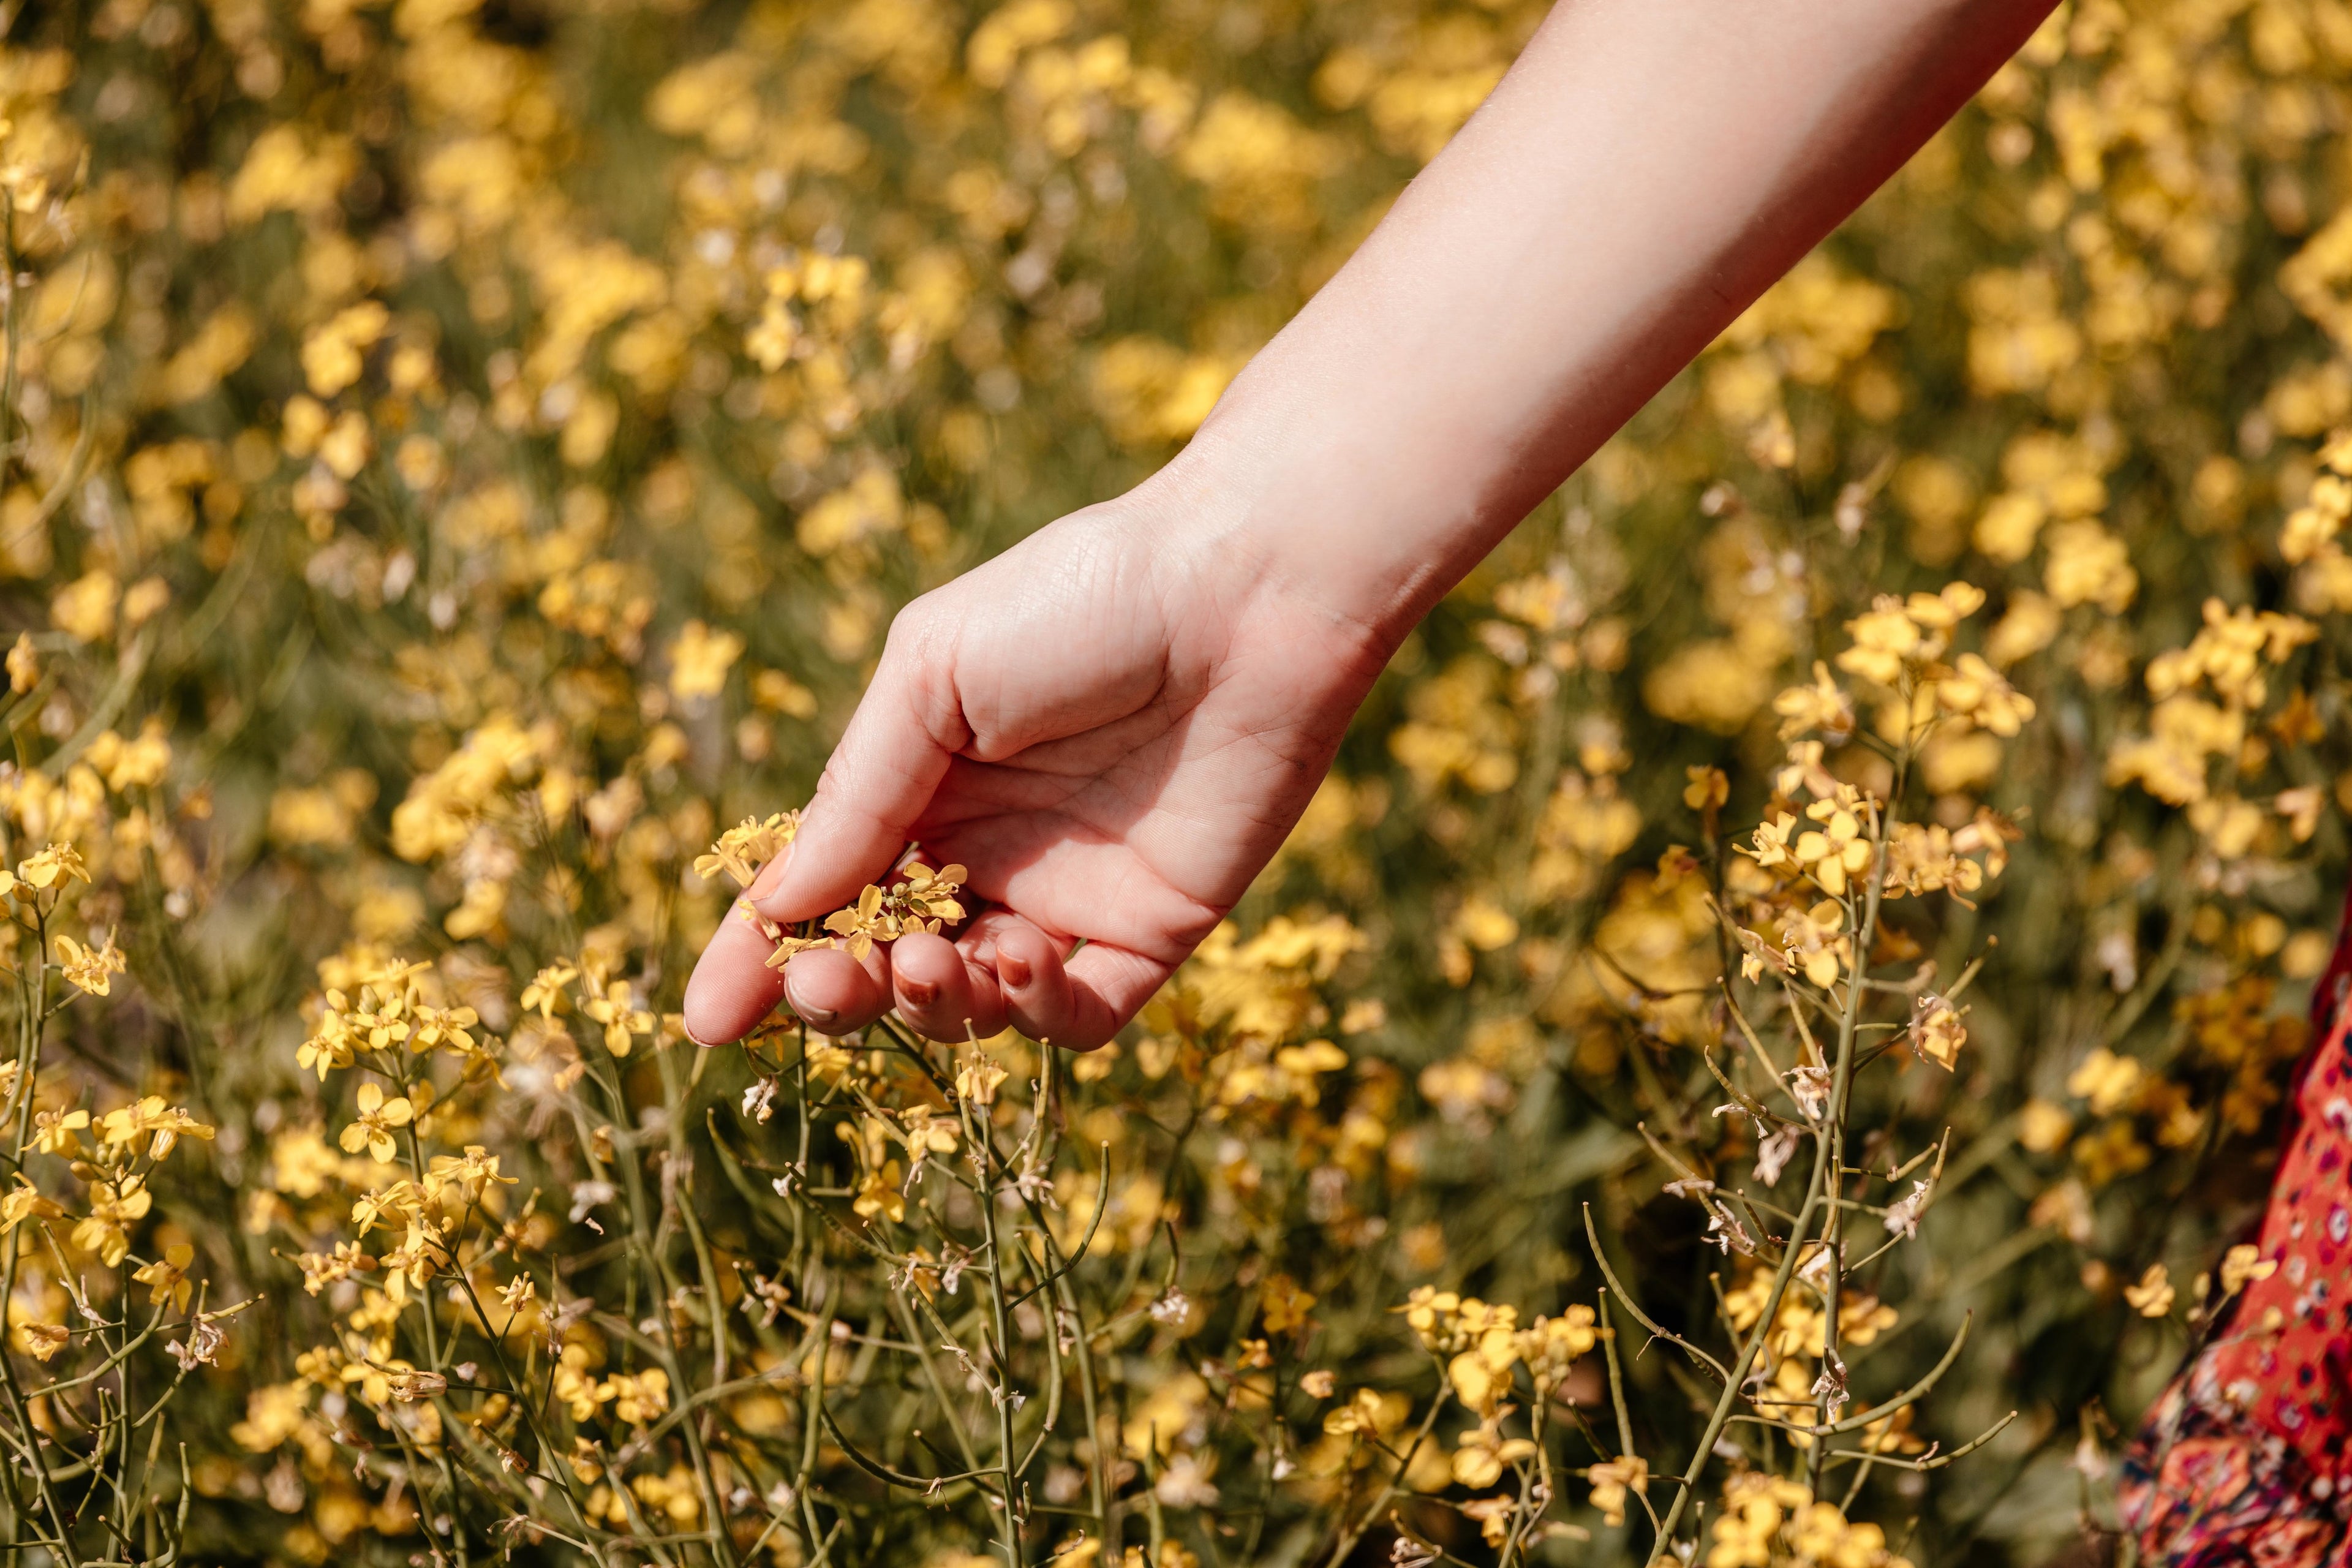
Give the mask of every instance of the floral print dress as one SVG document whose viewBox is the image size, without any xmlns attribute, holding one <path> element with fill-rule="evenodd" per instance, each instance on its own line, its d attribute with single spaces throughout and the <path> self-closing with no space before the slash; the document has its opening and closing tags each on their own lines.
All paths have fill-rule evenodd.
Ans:
<svg viewBox="0 0 2352 1568">
<path fill-rule="evenodd" d="M 2352 1052 L 2346 1044 L 2352 1024 L 2352 900 L 2332 960 L 2314 994 L 2313 1015 L 2319 1043 L 2305 1060 L 2289 1109 L 2294 1120 L 2259 1237 L 2260 1258 L 2277 1267 L 2247 1285 L 2217 1338 L 2201 1351 L 2151 1410 L 2123 1465 L 2122 1523 L 2138 1540 L 2141 1563 L 2160 1568 L 2211 1568 L 2250 1563 L 2267 1568 L 2352 1568 Z"/>
</svg>

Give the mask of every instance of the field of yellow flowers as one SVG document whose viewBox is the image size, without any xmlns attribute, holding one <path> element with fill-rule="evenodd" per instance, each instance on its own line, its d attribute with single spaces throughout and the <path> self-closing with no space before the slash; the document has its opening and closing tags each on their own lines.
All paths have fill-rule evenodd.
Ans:
<svg viewBox="0 0 2352 1568">
<path fill-rule="evenodd" d="M 894 1027 L 826 1039 L 779 1017 L 743 1046 L 698 1050 L 675 1016 L 690 962 L 808 793 L 897 606 L 1051 519 L 1148 474 L 1476 106 L 1542 14 L 1531 0 L 21 0 L 0 11 L 0 643 L 8 647 L 0 786 L 0 1530 L 11 1562 L 1185 1568 L 1463 1564 L 2021 1564 L 2102 1551 L 2116 1525 L 2115 1458 L 2140 1411 L 2237 1289 L 2347 865 L 2352 407 L 2352 11 L 2344 0 L 2073 0 L 1892 185 L 1728 331 L 1410 639 L 1276 867 L 1118 1045 L 1076 1058 L 1006 1036 L 949 1050 Z M 868 896 L 919 918 L 953 907 L 952 874 Z"/>
</svg>

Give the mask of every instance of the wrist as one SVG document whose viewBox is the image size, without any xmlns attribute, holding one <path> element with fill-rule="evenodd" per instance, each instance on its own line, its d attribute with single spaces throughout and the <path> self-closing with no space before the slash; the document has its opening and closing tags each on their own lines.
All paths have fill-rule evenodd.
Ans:
<svg viewBox="0 0 2352 1568">
<path fill-rule="evenodd" d="M 1467 455 L 1456 452 L 1451 464 L 1373 441 L 1346 420 L 1318 420 L 1251 383 L 1271 368 L 1253 364 L 1183 449 L 1124 499 L 1160 549 L 1197 561 L 1198 568 L 1246 597 L 1276 596 L 1349 628 L 1383 660 L 1500 535 L 1470 504 L 1444 483 Z"/>
</svg>

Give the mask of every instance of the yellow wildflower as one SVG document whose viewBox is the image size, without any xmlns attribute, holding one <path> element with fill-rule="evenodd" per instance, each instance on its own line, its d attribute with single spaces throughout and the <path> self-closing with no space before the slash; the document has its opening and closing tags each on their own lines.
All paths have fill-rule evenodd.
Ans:
<svg viewBox="0 0 2352 1568">
<path fill-rule="evenodd" d="M 168 1300 L 176 1311 L 185 1312 L 194 1289 L 185 1274 L 194 1258 L 194 1248 L 186 1242 L 173 1242 L 166 1248 L 163 1258 L 142 1266 L 132 1273 L 133 1281 L 151 1287 L 150 1303 L 159 1305 Z"/>
<path fill-rule="evenodd" d="M 635 1374 L 619 1374 L 609 1380 L 606 1388 L 615 1418 L 633 1425 L 644 1424 L 669 1408 L 668 1379 L 666 1373 L 656 1367 Z"/>
<path fill-rule="evenodd" d="M 1788 687 L 1773 700 L 1773 710 L 1781 719 L 1779 733 L 1782 740 L 1792 740 L 1815 730 L 1834 740 L 1843 739 L 1853 731 L 1855 720 L 1852 700 L 1832 679 L 1826 663 L 1816 660 L 1813 666 L 1813 685 Z"/>
<path fill-rule="evenodd" d="M 2166 1266 L 2160 1262 L 2149 1266 L 2137 1284 L 2126 1286 L 2123 1292 L 2126 1303 L 2143 1317 L 2161 1318 L 2169 1314 L 2177 1294 L 2169 1280 Z"/>
<path fill-rule="evenodd" d="M 61 932 L 54 940 L 60 969 L 68 980 L 85 994 L 100 996 L 110 995 L 111 975 L 126 972 L 126 961 L 110 935 L 101 946 L 94 948 L 85 946 Z"/>
<path fill-rule="evenodd" d="M 18 1347 L 37 1361 L 46 1363 L 70 1341 L 70 1331 L 62 1325 L 33 1321 L 15 1324 L 15 1338 Z"/>
<path fill-rule="evenodd" d="M 2078 1065 L 2066 1081 L 2068 1092 L 2089 1100 L 2094 1114 L 2107 1115 L 2126 1104 L 2138 1089 L 2144 1073 L 2137 1059 L 2117 1056 L 2105 1047 L 2096 1047 Z"/>
<path fill-rule="evenodd" d="M 467 1201 L 478 1201 L 486 1188 L 493 1184 L 515 1184 L 519 1179 L 499 1173 L 500 1157 L 488 1152 L 483 1144 L 467 1144 L 462 1156 L 435 1155 L 422 1187 L 426 1202 L 437 1202 L 444 1191 L 455 1188 Z"/>
<path fill-rule="evenodd" d="M 2240 1244 L 2231 1247 L 2225 1255 L 2219 1273 L 2224 1295 L 2233 1295 L 2249 1283 L 2267 1279 L 2279 1268 L 2276 1259 L 2262 1258 L 2258 1247 L 2251 1244 Z"/>
<path fill-rule="evenodd" d="M 763 820 L 751 816 L 721 835 L 707 855 L 698 858 L 694 864 L 695 874 L 708 879 L 724 870 L 740 887 L 749 887 L 759 868 L 793 841 L 798 828 L 798 813 L 776 813 Z"/>
<path fill-rule="evenodd" d="M 357 1119 L 344 1129 L 338 1141 L 345 1152 L 356 1153 L 364 1148 L 377 1163 L 389 1163 L 397 1151 L 393 1131 L 408 1126 L 415 1111 L 410 1100 L 404 1096 L 387 1098 L 380 1086 L 371 1081 L 361 1086 L 355 1095 Z"/>
<path fill-rule="evenodd" d="M 61 1205 L 39 1192 L 20 1173 L 15 1177 L 15 1184 L 0 1200 L 0 1235 L 11 1230 L 28 1218 L 52 1219 L 64 1217 L 66 1212 Z"/>
<path fill-rule="evenodd" d="M 1956 1008 L 1943 998 L 1931 994 L 1923 995 L 1915 1010 L 1910 1027 L 1911 1045 L 1920 1056 L 1948 1071 L 1954 1070 L 1958 1054 L 1968 1037 L 1963 1021 L 1968 1008 Z"/>
<path fill-rule="evenodd" d="M 538 1011 L 543 1021 L 551 1021 L 555 1011 L 567 996 L 566 987 L 580 975 L 578 970 L 572 966 L 560 963 L 541 967 L 521 992 L 519 1002 L 523 1011 Z"/>
<path fill-rule="evenodd" d="M 18 881 L 38 891 L 49 891 L 70 877 L 87 883 L 92 879 L 79 852 L 72 845 L 53 843 L 34 856 L 19 864 L 15 874 Z"/>
<path fill-rule="evenodd" d="M 634 1046 L 633 1036 L 652 1034 L 656 1024 L 652 1013 L 636 1005 L 634 991 L 627 980 L 615 977 L 600 984 L 592 973 L 583 984 L 588 999 L 582 1004 L 582 1013 L 603 1027 L 603 1037 L 607 1050 L 616 1058 L 626 1058 Z"/>
<path fill-rule="evenodd" d="M 184 1108 L 170 1107 L 162 1096 L 151 1096 L 104 1115 L 100 1123 L 103 1142 L 109 1148 L 134 1142 L 142 1137 L 149 1137 L 148 1158 L 159 1161 L 168 1156 L 183 1133 L 208 1142 L 215 1137 L 215 1128 L 196 1121 Z"/>
<path fill-rule="evenodd" d="M 153 1198 L 142 1177 L 132 1173 L 115 1181 L 97 1181 L 90 1185 L 91 1212 L 74 1227 L 71 1238 L 75 1247 L 98 1254 L 109 1268 L 118 1265 L 129 1252 L 128 1226 L 149 1213 Z"/>
<path fill-rule="evenodd" d="M 668 685 L 674 696 L 689 700 L 715 697 L 723 688 L 727 673 L 746 647 L 742 637 L 731 631 L 715 631 L 700 620 L 688 620 L 670 649 L 671 669 Z"/>
<path fill-rule="evenodd" d="M 1649 1466 L 1642 1457 L 1630 1455 L 1616 1460 L 1595 1464 L 1586 1470 L 1592 1506 L 1602 1513 L 1604 1523 L 1612 1528 L 1624 1525 L 1627 1499 L 1633 1495 L 1646 1495 Z"/>
<path fill-rule="evenodd" d="M 69 1111 L 36 1110 L 32 1131 L 32 1146 L 41 1152 L 52 1154 L 77 1154 L 80 1147 L 77 1131 L 90 1125 L 91 1119 L 88 1110 L 77 1109 Z"/>
</svg>

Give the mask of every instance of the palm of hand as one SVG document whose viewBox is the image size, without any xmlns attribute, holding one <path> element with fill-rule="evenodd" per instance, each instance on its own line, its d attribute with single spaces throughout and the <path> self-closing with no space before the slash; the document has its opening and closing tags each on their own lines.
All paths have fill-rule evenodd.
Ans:
<svg viewBox="0 0 2352 1568">
<path fill-rule="evenodd" d="M 752 889 L 772 919 L 805 920 L 847 901 L 912 839 L 932 864 L 963 863 L 982 909 L 954 940 L 909 936 L 857 962 L 829 949 L 796 954 L 788 973 L 793 1008 L 818 1027 L 845 1032 L 889 1007 L 937 1038 L 994 1033 L 1008 1018 L 1031 1034 L 1085 1047 L 1108 1037 L 1234 904 L 1303 809 L 1380 661 L 1367 637 L 1241 571 L 1242 563 L 1156 558 L 1149 535 L 1124 518 L 1079 513 L 909 608 L 813 804 L 787 874 L 772 868 Z M 735 1037 L 766 1014 L 782 993 L 755 929 L 730 919 L 707 952 L 688 994 L 688 1028 L 701 1040 Z"/>
</svg>

